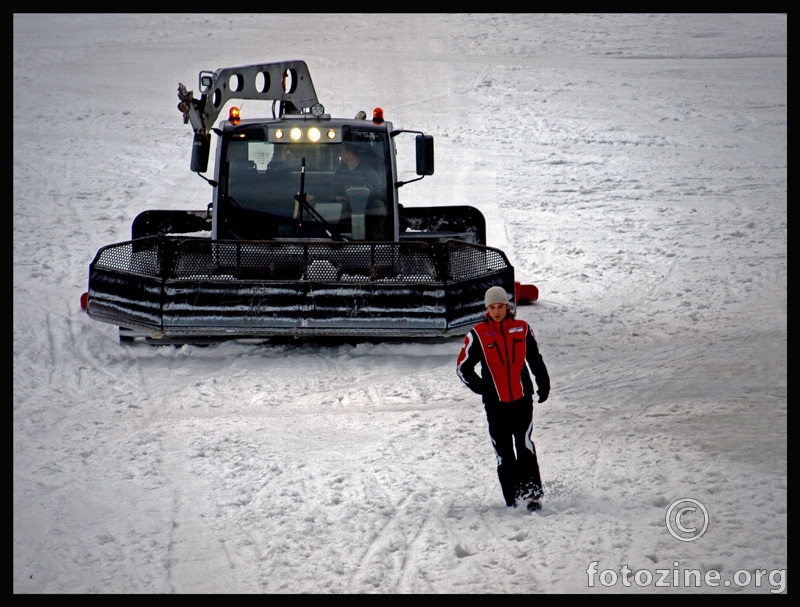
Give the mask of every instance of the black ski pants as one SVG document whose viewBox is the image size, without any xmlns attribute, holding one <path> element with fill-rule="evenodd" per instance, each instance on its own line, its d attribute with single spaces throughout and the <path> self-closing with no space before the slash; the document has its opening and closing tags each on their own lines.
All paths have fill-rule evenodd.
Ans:
<svg viewBox="0 0 800 607">
<path fill-rule="evenodd" d="M 542 496 L 541 480 L 537 456 L 532 437 L 533 397 L 525 397 L 512 403 L 492 402 L 484 403 L 490 435 L 498 462 L 497 471 L 504 498 L 507 506 L 515 506 L 517 501 Z"/>
</svg>

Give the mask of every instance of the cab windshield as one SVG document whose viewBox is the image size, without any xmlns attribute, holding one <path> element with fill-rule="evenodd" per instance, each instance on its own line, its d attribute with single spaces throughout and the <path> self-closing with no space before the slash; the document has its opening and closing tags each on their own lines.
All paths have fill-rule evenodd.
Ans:
<svg viewBox="0 0 800 607">
<path fill-rule="evenodd" d="M 267 141 L 262 128 L 228 136 L 223 152 L 219 213 L 220 238 L 259 240 L 280 237 L 323 237 L 328 233 L 350 240 L 392 240 L 393 208 L 391 175 L 388 166 L 388 135 L 384 132 L 351 130 L 346 140 L 340 144 L 274 143 Z M 297 200 L 302 187 L 308 206 L 303 205 Z"/>
</svg>

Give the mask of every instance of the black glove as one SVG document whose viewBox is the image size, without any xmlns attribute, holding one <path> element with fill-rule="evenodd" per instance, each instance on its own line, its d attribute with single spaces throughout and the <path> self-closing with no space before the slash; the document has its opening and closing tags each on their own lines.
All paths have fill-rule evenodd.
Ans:
<svg viewBox="0 0 800 607">
<path fill-rule="evenodd" d="M 549 390 L 542 390 L 540 389 L 538 393 L 539 397 L 538 402 L 541 403 L 545 402 L 548 398 L 549 394 Z"/>
<path fill-rule="evenodd" d="M 484 384 L 483 380 L 479 380 L 474 382 L 470 383 L 468 387 L 475 393 L 479 395 L 483 395 L 484 389 Z"/>
</svg>

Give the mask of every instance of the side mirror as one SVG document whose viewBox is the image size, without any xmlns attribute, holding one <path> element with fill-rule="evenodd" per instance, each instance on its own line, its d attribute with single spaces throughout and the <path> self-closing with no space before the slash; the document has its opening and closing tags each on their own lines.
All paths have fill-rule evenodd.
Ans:
<svg viewBox="0 0 800 607">
<path fill-rule="evenodd" d="M 199 73 L 199 87 L 202 94 L 207 94 L 211 88 L 214 82 L 214 73 L 210 71 L 204 70 Z"/>
<path fill-rule="evenodd" d="M 434 175 L 434 153 L 433 136 L 429 135 L 416 135 L 416 171 L 417 175 Z"/>
<path fill-rule="evenodd" d="M 210 151 L 210 142 L 211 138 L 210 134 L 204 135 L 200 133 L 195 133 L 192 150 L 191 161 L 191 171 L 195 172 L 202 173 L 207 171 Z"/>
</svg>

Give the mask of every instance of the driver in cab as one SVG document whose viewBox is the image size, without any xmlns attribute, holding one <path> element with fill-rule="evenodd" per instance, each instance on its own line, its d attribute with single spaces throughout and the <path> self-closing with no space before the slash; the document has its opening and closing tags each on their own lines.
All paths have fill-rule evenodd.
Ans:
<svg viewBox="0 0 800 607">
<path fill-rule="evenodd" d="M 346 194 L 347 189 L 351 187 L 365 186 L 372 189 L 379 183 L 378 174 L 372 166 L 360 156 L 358 147 L 351 143 L 345 141 L 340 148 L 340 164 L 333 176 L 329 192 L 329 199 L 339 202 L 347 201 Z"/>
</svg>

